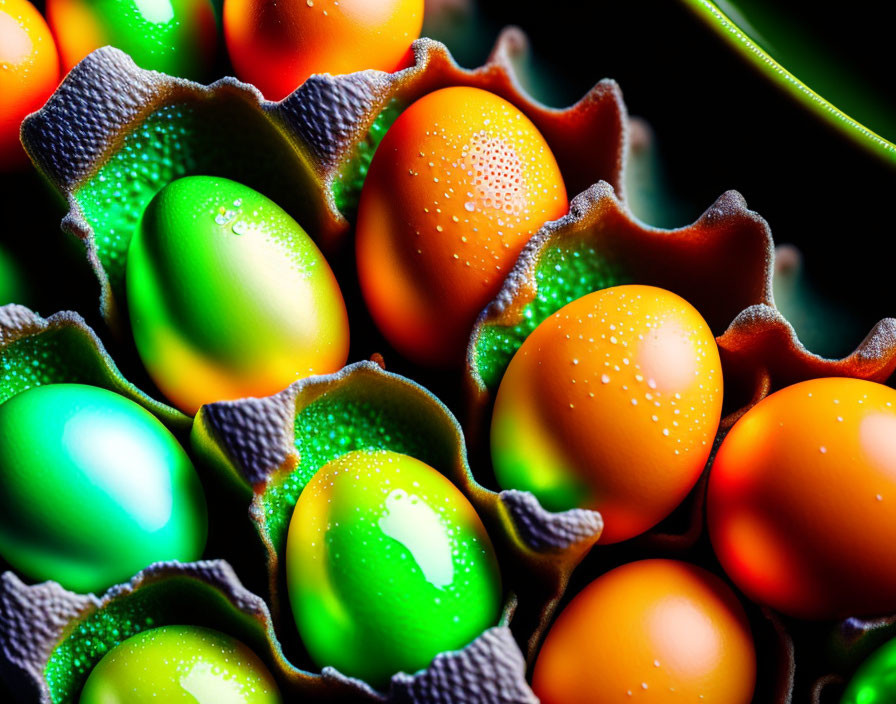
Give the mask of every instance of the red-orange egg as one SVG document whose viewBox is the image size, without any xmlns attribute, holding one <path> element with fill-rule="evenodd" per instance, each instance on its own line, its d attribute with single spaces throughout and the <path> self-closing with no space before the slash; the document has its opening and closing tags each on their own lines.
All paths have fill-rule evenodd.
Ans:
<svg viewBox="0 0 896 704">
<path fill-rule="evenodd" d="M 896 609 L 896 390 L 870 381 L 841 378 L 823 378 L 796 384 L 772 394 L 753 407 L 735 424 L 719 449 L 710 473 L 707 504 L 708 523 L 713 546 L 726 572 L 750 598 L 796 617 L 819 619 L 892 614 Z"/>
<path fill-rule="evenodd" d="M 317 73 L 343 74 L 368 69 L 396 71 L 408 55 L 411 43 L 419 37 L 423 19 L 424 0 L 225 0 L 223 14 L 224 33 L 231 60 L 239 78 L 256 85 L 269 100 L 279 100 L 295 90 L 310 76 Z"/>
<path fill-rule="evenodd" d="M 648 530 L 674 510 L 693 487 L 706 465 L 720 420 L 723 385 L 719 354 L 711 330 L 696 309 L 676 294 L 652 286 L 632 285 L 614 287 L 591 293 L 567 305 L 541 323 L 516 352 L 500 384 L 493 413 L 491 432 L 491 453 L 496 477 L 502 488 L 531 491 L 548 510 L 558 511 L 579 507 L 600 510 L 606 526 L 600 540 L 605 544 L 628 539 Z"/>
<path fill-rule="evenodd" d="M 569 603 L 551 628 L 536 661 L 532 687 L 543 704 L 619 704 L 631 702 L 662 704 L 697 702 L 704 704 L 746 704 L 752 700 L 756 676 L 756 658 L 751 632 L 744 610 L 733 593 L 719 578 L 692 564 L 671 560 L 646 560 L 623 565 L 599 577 Z"/>
<path fill-rule="evenodd" d="M 568 209 L 566 190 L 554 156 L 538 129 L 514 106 L 496 95 L 476 88 L 454 87 L 431 92 L 407 108 L 390 128 L 374 156 L 361 194 L 357 225 L 357 260 L 361 287 L 370 311 L 381 332 L 402 354 L 421 364 L 445 365 L 460 364 L 475 318 L 496 294 L 527 240 L 547 221 L 561 217 Z"/>
<path fill-rule="evenodd" d="M 24 117 L 40 108 L 56 87 L 59 76 L 59 60 L 56 46 L 47 24 L 37 10 L 26 0 L 0 0 L 0 97 L 0 171 L 8 170 L 25 162 L 26 158 L 19 139 L 19 128 Z"/>
</svg>

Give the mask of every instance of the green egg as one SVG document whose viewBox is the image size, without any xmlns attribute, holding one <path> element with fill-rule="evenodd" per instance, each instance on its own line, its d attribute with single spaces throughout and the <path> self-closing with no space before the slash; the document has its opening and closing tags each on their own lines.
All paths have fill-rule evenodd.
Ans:
<svg viewBox="0 0 896 704">
<path fill-rule="evenodd" d="M 77 592 L 96 592 L 126 580 L 152 562 L 170 560 L 191 561 L 201 557 L 208 529 L 204 495 L 191 461 L 171 433 L 155 417 L 134 402 L 108 390 L 80 384 L 52 384 L 23 391 L 0 406 L 0 483 L 0 554 L 14 568 L 33 580 L 54 580 Z"/>
<path fill-rule="evenodd" d="M 426 667 L 437 653 L 462 648 L 498 621 L 501 602 L 501 580 L 493 546 L 476 512 L 459 490 L 437 470 L 407 455 L 386 451 L 354 451 L 336 458 L 320 469 L 302 491 L 289 526 L 286 554 L 288 592 L 299 633 L 311 657 L 320 667 L 332 666 L 347 675 L 363 679 L 375 686 L 386 685 L 391 675 L 400 671 L 411 673 Z"/>
<path fill-rule="evenodd" d="M 155 704 L 180 702 L 192 704 L 278 704 L 281 699 L 276 683 L 262 661 L 242 642 L 215 630 L 193 626 L 163 626 L 132 636 L 109 651 L 92 670 L 81 693 L 80 704 Z"/>
<path fill-rule="evenodd" d="M 873 653 L 859 668 L 849 683 L 841 700 L 841 704 L 891 704 L 896 701 L 896 638 L 889 641 Z"/>
<path fill-rule="evenodd" d="M 149 204 L 128 250 L 126 286 L 134 338 L 143 363 L 159 388 L 177 407 L 192 415 L 203 403 L 274 394 L 304 376 L 334 372 L 343 366 L 348 354 L 348 319 L 342 295 L 329 265 L 308 235 L 284 210 L 258 192 L 228 179 L 193 175 L 175 181 L 163 188 Z"/>
<path fill-rule="evenodd" d="M 217 29 L 213 4 L 208 0 L 46 0 L 46 15 L 58 47 L 64 75 L 90 52 L 105 45 L 111 45 L 128 53 L 140 67 L 196 80 L 205 76 L 214 59 Z"/>
</svg>

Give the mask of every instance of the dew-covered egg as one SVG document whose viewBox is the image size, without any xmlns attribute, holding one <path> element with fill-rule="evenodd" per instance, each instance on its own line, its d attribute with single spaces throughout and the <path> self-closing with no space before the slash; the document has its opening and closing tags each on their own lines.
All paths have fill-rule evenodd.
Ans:
<svg viewBox="0 0 896 704">
<path fill-rule="evenodd" d="M 102 46 L 111 45 L 128 53 L 139 67 L 196 80 L 203 78 L 214 60 L 217 31 L 213 7 L 210 0 L 46 0 L 47 19 L 58 43 L 64 73 L 68 72 L 89 53 Z"/>
<path fill-rule="evenodd" d="M 531 491 L 548 510 L 558 511 L 579 507 L 599 510 L 606 524 L 600 542 L 610 543 L 628 539 L 653 527 L 681 502 L 696 483 L 709 456 L 720 419 L 723 389 L 719 352 L 707 323 L 689 303 L 670 291 L 648 286 L 632 285 L 604 289 L 574 300 L 541 323 L 515 353 L 498 388 L 491 426 L 491 455 L 500 487 Z"/>
<path fill-rule="evenodd" d="M 239 640 L 215 630 L 196 626 L 177 625 L 154 628 L 130 637 L 108 651 L 91 671 L 81 692 L 80 704 L 149 704 L 182 702 L 186 704 L 279 704 L 282 700 L 277 686 L 270 672 L 258 656 Z"/>
<path fill-rule="evenodd" d="M 284 210 L 258 192 L 228 179 L 193 175 L 168 184 L 150 202 L 129 247 L 126 274 L 127 295 L 135 343 L 146 369 L 163 394 L 181 409 L 192 415 L 203 403 L 276 393 L 303 376 L 334 372 L 343 366 L 348 354 L 349 335 L 347 314 L 341 291 L 329 265 L 309 236 Z"/>
<path fill-rule="evenodd" d="M 77 592 L 97 592 L 125 580 L 152 562 L 171 560 L 191 561 L 199 558 L 205 546 L 207 523 L 205 498 L 192 462 L 172 434 L 150 413 L 131 400 L 106 389 L 78 384 L 51 384 L 25 390 L 0 405 L 0 483 L 0 555 L 16 569 L 33 580 L 53 580 Z"/>
<path fill-rule="evenodd" d="M 876 650 L 862 663 L 849 682 L 839 704 L 889 704 L 896 701 L 896 639 L 892 639 Z"/>
<path fill-rule="evenodd" d="M 707 704 L 747 704 L 752 701 L 756 677 L 756 655 L 748 619 L 733 592 L 718 577 L 695 565 L 673 560 L 655 559 L 624 564 L 594 580 L 565 607 L 548 633 L 534 666 L 533 689 L 543 704 L 613 704 L 625 702 L 665 703 L 696 702 Z"/>
<path fill-rule="evenodd" d="M 710 471 L 707 500 L 708 528 L 713 547 L 728 575 L 748 597 L 784 613 L 806 619 L 830 619 L 851 616 L 881 616 L 896 613 L 896 560 L 892 551 L 896 538 L 896 389 L 868 381 L 843 378 L 821 378 L 788 386 L 763 399 L 738 420 L 719 448 Z"/>
<path fill-rule="evenodd" d="M 48 27 L 38 10 L 28 0 L 0 0 L 0 97 L 0 171 L 9 170 L 26 162 L 26 158 L 19 139 L 19 130 L 24 117 L 40 108 L 56 87 L 59 76 L 59 60 L 56 45 Z"/>
<path fill-rule="evenodd" d="M 565 186 L 555 158 L 540 132 L 520 110 L 500 97 L 478 88 L 452 87 L 431 92 L 408 107 L 390 127 L 374 155 L 359 201 L 356 242 L 358 272 L 363 295 L 375 322 L 388 341 L 405 356 L 424 365 L 460 365 L 476 317 L 497 293 L 525 244 L 545 222 L 561 217 L 569 210 Z"/>
<path fill-rule="evenodd" d="M 391 72 L 398 69 L 409 56 L 411 43 L 419 37 L 423 20 L 424 0 L 290 0 L 286 3 L 267 0 L 224 0 L 223 21 L 224 33 L 230 57 L 239 78 L 253 84 L 270 100 L 280 100 L 300 86 L 310 75 L 319 73 L 342 74 L 369 69 Z"/>
<path fill-rule="evenodd" d="M 342 455 L 322 467 L 302 491 L 289 526 L 286 554 L 288 592 L 298 631 L 309 654 L 319 667 L 332 666 L 347 675 L 361 678 L 375 686 L 385 685 L 392 674 L 401 671 L 411 673 L 427 666 L 437 653 L 462 648 L 498 621 L 501 604 L 501 581 L 494 549 L 482 523 L 470 503 L 450 481 L 433 468 L 412 457 L 394 452 L 361 450 Z"/>
</svg>

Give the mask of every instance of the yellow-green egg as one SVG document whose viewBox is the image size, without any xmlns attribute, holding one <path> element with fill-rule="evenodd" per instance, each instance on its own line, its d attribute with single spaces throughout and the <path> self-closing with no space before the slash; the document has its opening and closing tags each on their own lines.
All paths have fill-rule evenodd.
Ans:
<svg viewBox="0 0 896 704">
<path fill-rule="evenodd" d="M 240 641 L 215 630 L 194 626 L 164 626 L 143 632 L 129 638 L 111 649 L 93 669 L 82 690 L 79 704 L 148 704 L 181 702 L 192 704 L 279 704 L 282 700 L 277 686 L 270 672 L 256 654 Z"/>
<path fill-rule="evenodd" d="M 168 560 L 193 561 L 201 556 L 208 532 L 205 498 L 192 462 L 172 434 L 154 416 L 133 401 L 106 389 L 77 384 L 53 384 L 25 390 L 0 405 L 0 544 L 0 555 L 18 571 L 33 580 L 54 580 L 77 592 L 97 592 L 127 579 L 151 563 Z"/>
<path fill-rule="evenodd" d="M 413 457 L 389 451 L 354 451 L 336 458 L 320 469 L 301 493 L 289 527 L 286 554 L 288 592 L 299 633 L 311 657 L 319 667 L 332 666 L 347 675 L 361 678 L 375 686 L 384 686 L 392 674 L 401 671 L 411 673 L 427 666 L 437 653 L 462 648 L 498 621 L 501 602 L 501 581 L 493 546 L 477 513 L 459 490 L 444 475 Z"/>
<path fill-rule="evenodd" d="M 349 335 L 347 314 L 339 286 L 325 258 L 299 224 L 275 203 L 252 189 L 223 177 L 191 176 L 169 183 L 149 204 L 129 248 L 126 276 L 128 303 L 135 342 L 143 363 L 157 386 L 179 408 L 192 415 L 206 402 L 269 395 L 308 375 L 334 372 L 343 366 L 348 354 Z"/>
</svg>

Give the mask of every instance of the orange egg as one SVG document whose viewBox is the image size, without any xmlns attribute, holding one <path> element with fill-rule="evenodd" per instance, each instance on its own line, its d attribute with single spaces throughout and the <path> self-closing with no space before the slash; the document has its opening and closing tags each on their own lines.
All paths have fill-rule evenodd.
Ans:
<svg viewBox="0 0 896 704">
<path fill-rule="evenodd" d="M 639 701 L 648 704 L 696 702 L 703 704 L 746 704 L 752 700 L 756 676 L 755 650 L 747 618 L 735 595 L 719 578 L 700 568 L 684 562 L 656 559 L 625 564 L 599 577 L 571 601 L 554 623 L 542 647 L 534 668 L 533 689 L 543 704 L 620 704 Z"/>
<path fill-rule="evenodd" d="M 279 100 L 295 90 L 311 75 L 317 73 L 343 74 L 368 69 L 391 71 L 398 69 L 408 55 L 411 43 L 419 37 L 423 19 L 424 0 L 225 0 L 223 12 L 224 33 L 231 60 L 239 78 L 257 86 L 268 99 Z"/>
<path fill-rule="evenodd" d="M 0 171 L 5 171 L 27 161 L 19 139 L 20 125 L 25 116 L 39 109 L 56 87 L 59 77 L 59 60 L 56 45 L 45 21 L 38 11 L 27 0 L 0 0 L 0 97 Z"/>
<path fill-rule="evenodd" d="M 825 377 L 781 389 L 758 403 L 736 423 L 719 449 L 710 473 L 707 504 L 708 523 L 713 546 L 726 572 L 749 597 L 795 617 L 818 619 L 893 614 L 896 606 L 896 390 L 870 381 Z"/>
<path fill-rule="evenodd" d="M 649 529 L 673 511 L 696 483 L 708 458 L 721 416 L 723 388 L 719 352 L 707 323 L 687 301 L 668 291 L 650 286 L 631 285 L 604 289 L 575 300 L 542 322 L 516 352 L 501 382 L 494 407 L 491 432 L 491 452 L 497 480 L 502 487 L 531 491 L 547 509 L 557 511 L 580 507 L 596 509 L 603 515 L 605 527 L 601 543 L 623 541 Z"/>
<path fill-rule="evenodd" d="M 419 363 L 433 365 L 460 364 L 475 318 L 496 294 L 527 240 L 547 221 L 561 217 L 568 209 L 566 190 L 554 156 L 539 131 L 517 108 L 494 94 L 474 88 L 452 87 L 430 93 L 407 108 L 390 128 L 374 156 L 361 194 L 357 225 L 357 260 L 361 287 L 372 316 L 383 334 L 401 353 Z"/>
</svg>

